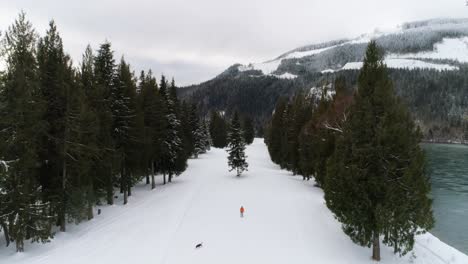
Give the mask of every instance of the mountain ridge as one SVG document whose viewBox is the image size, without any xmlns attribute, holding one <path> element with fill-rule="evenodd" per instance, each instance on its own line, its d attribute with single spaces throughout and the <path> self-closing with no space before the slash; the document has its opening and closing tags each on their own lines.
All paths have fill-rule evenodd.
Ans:
<svg viewBox="0 0 468 264">
<path fill-rule="evenodd" d="M 203 83 L 186 87 L 180 89 L 181 96 L 195 102 L 206 113 L 212 110 L 224 111 L 228 114 L 235 109 L 257 119 L 257 130 L 261 131 L 262 126 L 268 121 L 277 99 L 282 96 L 288 97 L 300 90 L 307 90 L 332 82 L 338 76 L 346 77 L 349 89 L 355 89 L 358 72 L 361 66 L 367 44 L 372 38 L 386 52 L 385 60 L 397 92 L 408 105 L 424 134 L 426 140 L 445 141 L 451 140 L 460 142 L 468 139 L 468 91 L 463 87 L 468 87 L 468 60 L 468 18 L 438 18 L 405 23 L 394 29 L 383 32 L 379 30 L 350 39 L 340 39 L 298 47 L 282 54 L 274 59 L 262 63 L 234 64 L 212 79 Z"/>
</svg>

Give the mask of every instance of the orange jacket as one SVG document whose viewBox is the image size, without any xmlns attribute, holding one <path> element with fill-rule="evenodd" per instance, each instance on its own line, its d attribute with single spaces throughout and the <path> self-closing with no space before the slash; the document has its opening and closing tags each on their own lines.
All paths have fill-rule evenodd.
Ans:
<svg viewBox="0 0 468 264">
<path fill-rule="evenodd" d="M 243 212 L 245 211 L 243 206 L 241 206 L 240 211 L 241 213 L 245 213 Z"/>
</svg>

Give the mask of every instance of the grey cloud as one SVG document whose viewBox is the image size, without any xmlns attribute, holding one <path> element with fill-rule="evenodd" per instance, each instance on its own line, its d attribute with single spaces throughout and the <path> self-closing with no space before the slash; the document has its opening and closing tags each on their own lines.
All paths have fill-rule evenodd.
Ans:
<svg viewBox="0 0 468 264">
<path fill-rule="evenodd" d="M 81 59 L 81 54 L 88 42 L 95 47 L 105 39 L 110 40 L 118 52 L 123 52 L 137 69 L 148 67 L 153 67 L 155 72 L 172 72 L 181 84 L 188 84 L 211 78 L 227 67 L 237 62 L 244 63 L 267 60 L 298 46 L 339 38 L 350 37 L 372 31 L 377 27 L 390 27 L 407 21 L 438 17 L 459 17 L 468 16 L 468 8 L 463 0 L 396 0 L 392 1 L 360 0 L 351 1 L 339 0 L 290 0 L 286 1 L 254 0 L 225 1 L 221 0 L 138 0 L 130 1 L 92 0 L 70 1 L 48 0 L 37 1 L 31 0 L 1 0 L 0 5 L 0 29 L 4 30 L 13 20 L 21 9 L 25 10 L 36 27 L 43 33 L 50 18 L 55 19 L 63 36 L 67 50 L 77 60 Z"/>
</svg>

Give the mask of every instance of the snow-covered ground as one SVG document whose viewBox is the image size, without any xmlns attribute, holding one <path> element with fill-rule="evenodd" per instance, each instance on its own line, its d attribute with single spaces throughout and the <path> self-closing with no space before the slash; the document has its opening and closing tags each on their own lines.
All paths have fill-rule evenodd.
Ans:
<svg viewBox="0 0 468 264">
<path fill-rule="evenodd" d="M 322 191 L 314 186 L 312 181 L 306 182 L 273 164 L 261 139 L 257 139 L 247 150 L 249 171 L 239 178 L 228 172 L 225 150 L 215 149 L 196 160 L 190 160 L 188 170 L 171 184 L 165 186 L 159 185 L 152 192 L 146 185 L 138 185 L 127 206 L 119 205 L 102 208 L 102 213 L 93 220 L 77 226 L 70 226 L 68 232 L 58 234 L 52 242 L 44 245 L 27 243 L 25 253 L 14 253 L 14 247 L 0 249 L 0 263 L 17 264 L 80 264 L 84 263 L 115 264 L 136 263 L 140 264 L 199 263 L 205 264 L 276 263 L 326 263 L 346 264 L 375 263 L 370 258 L 371 250 L 355 245 L 341 230 L 340 225 L 325 206 Z M 393 254 L 390 248 L 382 247 L 382 263 L 393 264 L 413 263 L 436 264 L 468 264 L 468 257 L 428 234 L 417 238 L 414 253 L 401 258 Z M 244 219 L 239 217 L 239 209 L 242 204 L 246 210 Z M 204 242 L 201 249 L 193 248 L 199 242 Z"/>
</svg>

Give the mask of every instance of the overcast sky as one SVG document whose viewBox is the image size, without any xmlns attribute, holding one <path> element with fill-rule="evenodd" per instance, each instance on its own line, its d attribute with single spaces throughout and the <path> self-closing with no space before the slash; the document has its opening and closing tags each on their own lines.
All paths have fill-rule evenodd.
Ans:
<svg viewBox="0 0 468 264">
<path fill-rule="evenodd" d="M 0 31 L 4 32 L 14 20 L 21 9 L 25 11 L 39 33 L 44 34 L 50 19 L 54 19 L 64 40 L 65 48 L 77 64 L 88 42 L 95 49 L 106 39 L 112 43 L 118 57 L 123 54 L 136 71 L 151 68 L 158 76 L 162 73 L 174 78 L 179 85 L 198 83 L 212 78 L 234 63 L 259 62 L 274 58 L 287 51 L 300 46 L 340 38 L 355 37 L 363 33 L 371 32 L 375 29 L 391 28 L 404 22 L 439 17 L 468 17 L 468 8 L 465 4 L 465 0 L 387 0 L 289 0 L 285 1 L 265 0 L 77 0 L 70 1 L 59 0 L 0 0 Z"/>
</svg>

